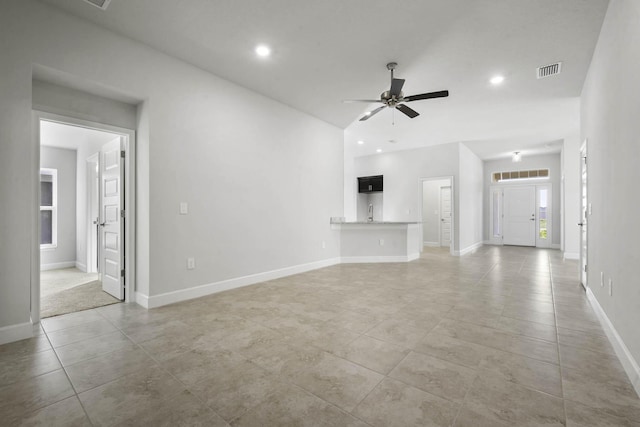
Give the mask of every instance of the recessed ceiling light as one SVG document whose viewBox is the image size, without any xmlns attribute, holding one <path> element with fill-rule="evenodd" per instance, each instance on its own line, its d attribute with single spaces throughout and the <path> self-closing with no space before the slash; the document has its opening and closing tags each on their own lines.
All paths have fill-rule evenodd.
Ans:
<svg viewBox="0 0 640 427">
<path fill-rule="evenodd" d="M 357 144 L 362 145 L 365 143 L 363 142 L 365 141 L 359 140 L 358 139 Z"/>
<path fill-rule="evenodd" d="M 504 76 L 498 75 L 496 75 L 490 79 L 490 83 L 494 85 L 498 85 L 504 82 Z"/>
<path fill-rule="evenodd" d="M 378 153 L 381 153 L 382 151 L 383 150 L 379 148 L 375 151 Z"/>
<path fill-rule="evenodd" d="M 255 50 L 256 54 L 261 57 L 267 57 L 270 55 L 271 51 L 271 50 L 268 46 L 264 45 L 258 45 Z"/>
</svg>

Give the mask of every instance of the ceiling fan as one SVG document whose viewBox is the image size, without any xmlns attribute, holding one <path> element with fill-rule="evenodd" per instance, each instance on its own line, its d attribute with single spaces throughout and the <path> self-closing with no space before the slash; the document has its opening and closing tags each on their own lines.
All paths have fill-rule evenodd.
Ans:
<svg viewBox="0 0 640 427">
<path fill-rule="evenodd" d="M 422 100 L 445 97 L 449 96 L 448 90 L 438 91 L 408 96 L 404 96 L 402 90 L 405 80 L 394 78 L 394 70 L 398 64 L 394 62 L 389 62 L 387 68 L 391 74 L 391 86 L 389 90 L 382 93 L 379 100 L 346 100 L 342 102 L 382 103 L 384 105 L 366 113 L 359 121 L 365 121 L 385 108 L 393 108 L 398 110 L 410 118 L 416 117 L 420 114 L 403 103 Z"/>
</svg>

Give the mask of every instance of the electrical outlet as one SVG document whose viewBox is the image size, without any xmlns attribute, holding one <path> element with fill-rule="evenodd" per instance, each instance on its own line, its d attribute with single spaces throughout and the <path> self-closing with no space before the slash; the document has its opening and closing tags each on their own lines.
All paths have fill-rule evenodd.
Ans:
<svg viewBox="0 0 640 427">
<path fill-rule="evenodd" d="M 379 239 L 379 244 L 380 246 L 384 246 L 384 239 Z"/>
<path fill-rule="evenodd" d="M 321 245 L 324 250 L 326 247 L 326 242 L 323 240 Z"/>
<path fill-rule="evenodd" d="M 188 270 L 192 270 L 195 269 L 195 259 L 193 258 L 187 258 L 187 268 Z"/>
<path fill-rule="evenodd" d="M 601 287 L 604 287 L 604 273 L 602 272 L 601 271 L 600 280 Z"/>
<path fill-rule="evenodd" d="M 185 215 L 188 214 L 188 203 L 186 202 L 180 202 L 179 209 L 179 211 L 181 215 Z"/>
<path fill-rule="evenodd" d="M 609 284 L 609 295 L 612 296 L 612 285 L 613 283 L 611 278 L 610 277 L 608 282 Z"/>
</svg>

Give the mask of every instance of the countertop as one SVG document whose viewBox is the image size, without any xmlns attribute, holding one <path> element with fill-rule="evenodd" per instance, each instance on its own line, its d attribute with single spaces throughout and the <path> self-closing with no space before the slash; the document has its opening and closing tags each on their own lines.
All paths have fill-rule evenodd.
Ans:
<svg viewBox="0 0 640 427">
<path fill-rule="evenodd" d="M 350 224 L 357 225 L 402 225 L 419 224 L 419 222 L 408 222 L 386 221 L 349 221 L 333 222 L 332 220 L 331 224 L 342 225 L 352 225 Z"/>
</svg>

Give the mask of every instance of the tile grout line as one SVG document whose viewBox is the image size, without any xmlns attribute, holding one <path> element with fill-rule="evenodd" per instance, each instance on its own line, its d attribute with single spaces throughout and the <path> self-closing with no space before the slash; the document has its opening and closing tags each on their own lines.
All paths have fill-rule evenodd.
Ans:
<svg viewBox="0 0 640 427">
<path fill-rule="evenodd" d="M 566 402 L 564 394 L 564 388 L 562 370 L 562 366 L 560 354 L 560 342 L 558 330 L 557 318 L 556 314 L 555 291 L 554 293 L 555 288 L 553 276 L 553 266 L 551 260 L 549 256 L 547 256 L 547 260 L 549 265 L 549 272 L 551 284 L 552 292 L 552 299 L 554 310 L 554 318 L 556 325 L 555 325 L 557 345 L 558 359 L 558 366 L 560 377 L 560 386 L 562 401 L 562 406 L 565 420 L 565 426 L 567 423 L 567 417 Z"/>
<path fill-rule="evenodd" d="M 49 343 L 60 365 L 62 370 L 74 393 L 74 397 L 76 398 L 82 409 L 87 419 L 92 426 L 95 425 L 93 421 L 89 415 L 80 398 L 75 386 L 71 380 L 65 367 L 60 359 L 58 354 L 56 350 L 50 340 L 47 332 L 42 328 L 43 332 Z"/>
</svg>

